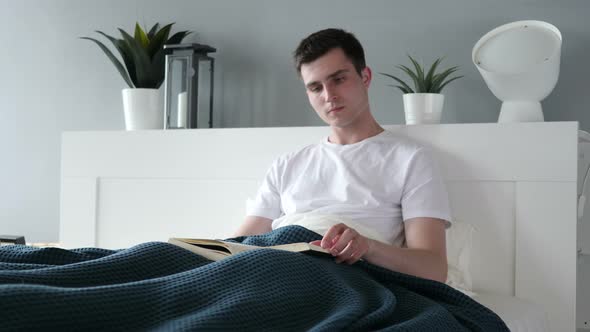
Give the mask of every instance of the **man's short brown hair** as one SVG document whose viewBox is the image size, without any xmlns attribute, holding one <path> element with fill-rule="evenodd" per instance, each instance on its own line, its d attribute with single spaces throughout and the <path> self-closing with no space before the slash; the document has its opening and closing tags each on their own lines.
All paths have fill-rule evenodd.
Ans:
<svg viewBox="0 0 590 332">
<path fill-rule="evenodd" d="M 341 29 L 330 28 L 318 31 L 310 35 L 302 40 L 294 52 L 294 59 L 297 71 L 300 75 L 302 65 L 308 63 L 312 62 L 332 50 L 338 48 L 342 49 L 347 58 L 352 62 L 356 70 L 360 75 L 362 70 L 366 67 L 364 52 L 363 48 L 359 41 L 353 34 Z"/>
</svg>

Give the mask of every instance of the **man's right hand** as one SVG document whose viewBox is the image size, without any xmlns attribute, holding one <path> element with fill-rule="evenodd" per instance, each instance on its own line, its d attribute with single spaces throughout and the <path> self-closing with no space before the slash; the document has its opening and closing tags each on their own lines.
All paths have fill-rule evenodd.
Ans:
<svg viewBox="0 0 590 332">
<path fill-rule="evenodd" d="M 334 225 L 326 232 L 321 240 L 311 242 L 311 244 L 318 245 L 327 250 L 337 259 L 334 260 L 338 263 L 344 262 L 348 264 L 353 264 L 363 257 L 371 248 L 371 240 L 358 233 L 356 230 L 342 223 Z"/>
</svg>

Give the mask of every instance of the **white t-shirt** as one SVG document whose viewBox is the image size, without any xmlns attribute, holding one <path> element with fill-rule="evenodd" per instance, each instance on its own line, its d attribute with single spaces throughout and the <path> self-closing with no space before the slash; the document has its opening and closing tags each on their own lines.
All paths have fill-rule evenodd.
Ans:
<svg viewBox="0 0 590 332">
<path fill-rule="evenodd" d="M 404 243 L 403 221 L 418 217 L 428 217 L 444 219 L 450 227 L 450 209 L 445 184 L 436 165 L 424 147 L 404 137 L 400 137 L 389 131 L 384 131 L 377 135 L 353 144 L 343 145 L 331 143 L 325 137 L 319 144 L 309 145 L 298 151 L 286 154 L 276 159 L 270 167 L 254 200 L 248 202 L 247 215 L 265 217 L 273 220 L 272 229 L 291 224 L 290 220 L 302 220 L 289 217 L 306 213 L 331 216 L 330 220 L 336 220 L 332 216 L 342 216 L 345 224 L 353 223 L 352 227 L 362 234 L 383 242 L 400 246 Z M 323 235 L 327 227 L 314 227 L 313 223 L 309 228 Z"/>
</svg>

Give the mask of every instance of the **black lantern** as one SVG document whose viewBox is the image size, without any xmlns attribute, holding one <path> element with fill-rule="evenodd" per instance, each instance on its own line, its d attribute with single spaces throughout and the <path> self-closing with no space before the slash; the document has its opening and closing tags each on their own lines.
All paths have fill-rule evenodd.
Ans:
<svg viewBox="0 0 590 332">
<path fill-rule="evenodd" d="M 164 49 L 170 50 L 166 54 L 165 83 L 165 106 L 164 129 L 212 128 L 213 103 L 214 59 L 207 54 L 217 50 L 207 45 L 193 44 L 184 44 L 164 45 Z"/>
</svg>

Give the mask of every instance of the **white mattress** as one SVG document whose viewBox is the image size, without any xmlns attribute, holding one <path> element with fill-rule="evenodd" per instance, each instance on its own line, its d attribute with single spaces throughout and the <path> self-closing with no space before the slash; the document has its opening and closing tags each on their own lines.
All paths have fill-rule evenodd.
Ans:
<svg viewBox="0 0 590 332">
<path fill-rule="evenodd" d="M 472 298 L 492 310 L 503 320 L 512 332 L 549 332 L 549 327 L 546 313 L 537 305 L 513 296 L 487 294 L 485 293 L 478 293 Z"/>
</svg>

